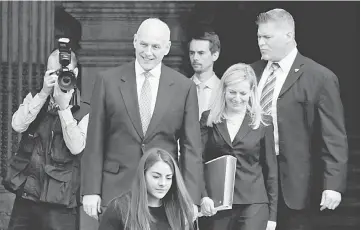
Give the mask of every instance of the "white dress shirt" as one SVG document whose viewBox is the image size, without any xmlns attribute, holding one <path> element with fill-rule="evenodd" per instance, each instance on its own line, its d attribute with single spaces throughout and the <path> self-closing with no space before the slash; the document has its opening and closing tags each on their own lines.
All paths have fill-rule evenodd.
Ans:
<svg viewBox="0 0 361 230">
<path fill-rule="evenodd" d="M 227 128 L 231 141 L 232 143 L 241 126 L 243 122 L 243 119 L 239 119 L 240 118 L 236 119 L 228 119 L 226 120 Z"/>
<path fill-rule="evenodd" d="M 151 77 L 150 75 L 149 80 L 151 87 L 152 98 L 151 99 L 151 114 L 153 115 L 154 110 L 158 91 L 160 75 L 161 75 L 161 63 L 159 63 L 159 64 L 149 71 L 150 74 L 151 72 Z M 140 101 L 141 91 L 145 78 L 144 74 L 146 71 L 142 68 L 137 60 L 135 62 L 135 66 L 136 80 L 137 90 L 138 102 Z"/>
<path fill-rule="evenodd" d="M 283 85 L 286 79 L 294 61 L 298 52 L 297 48 L 295 47 L 287 56 L 277 63 L 281 66 L 275 71 L 276 77 L 275 87 L 274 89 L 271 109 L 272 119 L 273 119 L 274 131 L 275 148 L 277 156 L 279 153 L 279 136 L 278 132 L 277 113 L 277 100 Z M 271 72 L 270 68 L 272 63 L 271 61 L 268 61 L 258 86 L 258 91 L 259 97 L 261 96 L 263 88 L 268 77 Z"/>
<path fill-rule="evenodd" d="M 72 154 L 78 154 L 84 149 L 86 142 L 86 138 L 89 116 L 89 114 L 83 117 L 79 123 L 74 119 L 69 106 L 68 108 L 62 111 L 59 110 L 58 112 L 60 119 L 62 128 L 64 141 L 66 145 Z M 41 91 L 33 97 L 31 93 L 26 96 L 23 102 L 19 107 L 12 117 L 12 127 L 16 132 L 21 133 L 27 130 L 29 126 L 35 119 L 38 113 L 39 113 L 48 96 Z"/>
<path fill-rule="evenodd" d="M 197 87 L 198 102 L 199 108 L 199 118 L 201 118 L 201 114 L 205 111 L 209 109 L 210 109 L 210 105 L 213 100 L 211 98 L 215 93 L 220 83 L 220 79 L 213 73 L 212 77 L 203 83 L 205 87 L 203 91 L 200 90 L 200 86 L 201 82 L 196 75 L 193 75 L 191 79 L 193 80 Z"/>
</svg>

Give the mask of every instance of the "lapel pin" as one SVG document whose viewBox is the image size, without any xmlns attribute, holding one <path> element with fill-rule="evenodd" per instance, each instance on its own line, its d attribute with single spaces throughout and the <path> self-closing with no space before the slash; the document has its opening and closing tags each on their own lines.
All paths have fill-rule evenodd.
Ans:
<svg viewBox="0 0 361 230">
<path fill-rule="evenodd" d="M 296 74 L 299 70 L 300 69 L 298 69 L 293 70 L 295 71 Z"/>
</svg>

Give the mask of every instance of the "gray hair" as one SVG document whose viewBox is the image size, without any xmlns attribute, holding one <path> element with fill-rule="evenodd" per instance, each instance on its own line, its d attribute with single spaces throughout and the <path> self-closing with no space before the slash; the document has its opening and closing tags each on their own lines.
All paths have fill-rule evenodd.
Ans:
<svg viewBox="0 0 361 230">
<path fill-rule="evenodd" d="M 277 8 L 270 10 L 269 11 L 260 13 L 257 18 L 256 23 L 258 25 L 272 21 L 272 22 L 281 23 L 284 25 L 286 25 L 293 33 L 295 36 L 295 23 L 293 17 L 290 13 L 283 9 Z"/>
</svg>

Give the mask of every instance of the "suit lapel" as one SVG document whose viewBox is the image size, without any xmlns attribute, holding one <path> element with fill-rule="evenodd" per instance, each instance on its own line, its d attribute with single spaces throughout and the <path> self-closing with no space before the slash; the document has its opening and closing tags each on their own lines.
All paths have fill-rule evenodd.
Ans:
<svg viewBox="0 0 361 230">
<path fill-rule="evenodd" d="M 279 96 L 280 97 L 293 85 L 302 74 L 303 72 L 302 67 L 304 64 L 304 57 L 299 53 L 297 53 L 297 55 L 293 64 L 292 65 L 287 77 L 283 85 L 280 93 Z"/>
<path fill-rule="evenodd" d="M 141 121 L 140 117 L 138 101 L 136 82 L 135 67 L 134 62 L 132 62 L 127 66 L 125 67 L 123 72 L 119 73 L 121 75 L 120 80 L 120 91 L 122 95 L 126 108 L 128 114 L 130 118 L 135 129 L 140 137 L 143 138 L 143 133 L 141 125 Z"/>
<path fill-rule="evenodd" d="M 228 145 L 232 147 L 232 143 L 230 138 L 225 119 L 223 119 L 221 123 L 219 123 L 215 124 L 216 128 L 224 140 Z"/>
<path fill-rule="evenodd" d="M 231 142 L 230 136 L 228 131 L 227 124 L 225 119 L 223 119 L 221 123 L 218 123 L 215 125 L 218 131 L 224 140 L 229 146 L 233 147 L 235 143 L 236 143 L 241 140 L 248 134 L 251 129 L 249 125 L 250 121 L 250 118 L 248 114 L 246 114 L 242 123 L 233 141 Z"/>
<path fill-rule="evenodd" d="M 157 95 L 156 102 L 152 117 L 148 128 L 146 134 L 146 136 L 148 136 L 155 130 L 156 126 L 160 123 L 163 116 L 166 111 L 167 111 L 169 103 L 172 101 L 172 95 L 174 95 L 173 90 L 174 81 L 172 80 L 173 75 L 169 73 L 168 69 L 162 64 L 161 75 L 159 81 L 158 91 Z"/>
</svg>

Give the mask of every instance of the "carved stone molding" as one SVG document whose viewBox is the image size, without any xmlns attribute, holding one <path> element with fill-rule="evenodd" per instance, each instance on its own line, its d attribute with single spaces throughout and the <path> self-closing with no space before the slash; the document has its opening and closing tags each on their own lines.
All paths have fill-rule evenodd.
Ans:
<svg viewBox="0 0 361 230">
<path fill-rule="evenodd" d="M 64 9 L 81 23 L 82 27 L 82 38 L 80 44 L 82 49 L 78 55 L 83 56 L 134 56 L 133 37 L 138 27 L 143 20 L 150 17 L 157 17 L 165 21 L 169 26 L 171 30 L 171 37 L 172 45 L 170 53 L 171 56 L 183 55 L 182 42 L 185 38 L 182 28 L 182 17 L 190 12 L 195 3 L 181 2 L 140 2 L 127 1 L 123 2 L 63 2 Z M 83 59 L 80 56 L 80 61 Z"/>
<path fill-rule="evenodd" d="M 112 55 L 118 52 L 122 52 L 122 55 L 133 55 L 134 53 L 133 40 L 89 40 L 87 41 L 83 41 L 81 42 L 82 50 L 82 54 L 102 55 L 104 53 L 99 53 L 99 51 L 102 52 Z M 182 48 L 181 46 L 181 42 L 177 41 L 173 41 L 171 45 L 172 53 L 174 55 L 179 55 L 183 54 Z M 91 53 L 95 51 L 97 52 L 95 53 Z"/>
<path fill-rule="evenodd" d="M 63 6 L 67 8 L 67 11 L 80 21 L 96 21 L 115 20 L 140 21 L 150 17 L 168 18 L 178 18 L 184 13 L 190 12 L 188 10 L 194 7 L 194 3 L 184 2 L 174 1 L 176 2 L 152 1 L 146 2 L 142 1 L 140 2 L 136 1 L 114 2 L 97 2 L 64 2 Z"/>
<path fill-rule="evenodd" d="M 109 66 L 118 65 L 121 63 L 134 59 L 134 49 L 132 40 L 90 40 L 86 41 L 82 41 L 81 44 L 82 48 L 79 53 L 79 59 L 83 66 L 93 66 L 98 63 L 101 66 Z M 172 42 L 171 48 L 172 52 L 167 56 L 165 57 L 165 61 L 168 62 L 174 61 L 179 62 L 179 57 L 183 55 L 182 47 L 180 42 Z"/>
</svg>

